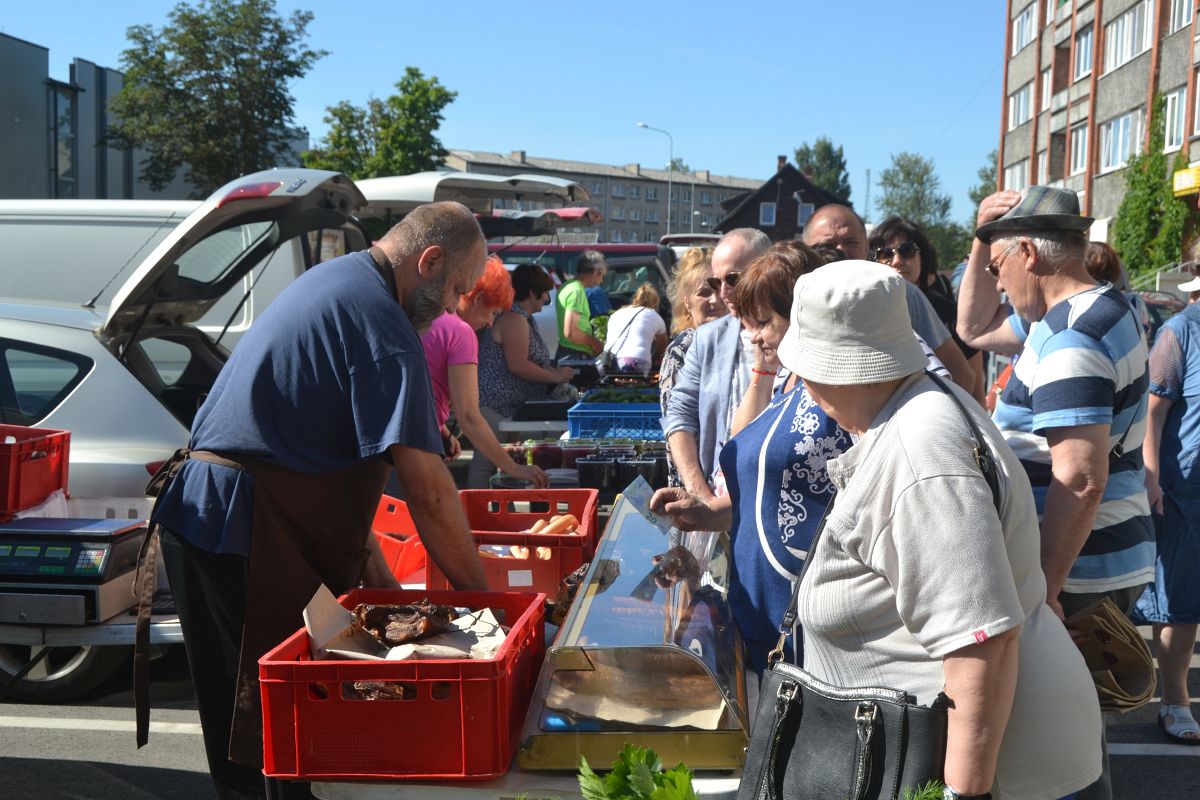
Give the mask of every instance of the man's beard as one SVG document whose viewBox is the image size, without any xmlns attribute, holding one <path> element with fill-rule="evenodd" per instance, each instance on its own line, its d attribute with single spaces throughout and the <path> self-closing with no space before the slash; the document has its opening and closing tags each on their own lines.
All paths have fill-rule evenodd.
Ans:
<svg viewBox="0 0 1200 800">
<path fill-rule="evenodd" d="M 402 306 L 418 334 L 423 334 L 437 317 L 446 311 L 444 293 L 447 277 L 444 269 L 438 278 L 419 284 L 409 295 Z"/>
</svg>

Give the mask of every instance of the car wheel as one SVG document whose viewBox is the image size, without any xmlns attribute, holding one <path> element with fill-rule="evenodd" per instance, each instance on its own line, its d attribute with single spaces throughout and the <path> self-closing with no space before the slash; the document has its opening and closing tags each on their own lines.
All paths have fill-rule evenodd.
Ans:
<svg viewBox="0 0 1200 800">
<path fill-rule="evenodd" d="M 130 648 L 122 646 L 89 646 L 67 647 L 50 647 L 47 656 L 5 694 L 4 700 L 40 701 L 73 699 L 91 692 L 117 673 L 127 663 Z M 37 652 L 35 648 L 28 646 L 0 644 L 0 685 L 6 684 L 11 677 L 20 671 Z"/>
</svg>

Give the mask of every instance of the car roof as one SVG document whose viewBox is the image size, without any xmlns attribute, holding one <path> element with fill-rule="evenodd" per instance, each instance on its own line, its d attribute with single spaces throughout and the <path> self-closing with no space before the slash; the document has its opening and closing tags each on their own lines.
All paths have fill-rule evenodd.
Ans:
<svg viewBox="0 0 1200 800">
<path fill-rule="evenodd" d="M 87 308 L 75 304 L 51 302 L 30 303 L 6 298 L 0 298 L 0 319 L 13 320 L 93 331 L 98 328 L 104 317 L 104 311 Z"/>
</svg>

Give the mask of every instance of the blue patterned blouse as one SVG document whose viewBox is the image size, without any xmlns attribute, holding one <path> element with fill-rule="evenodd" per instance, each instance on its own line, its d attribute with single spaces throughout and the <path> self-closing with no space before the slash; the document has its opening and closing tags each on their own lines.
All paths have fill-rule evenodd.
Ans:
<svg viewBox="0 0 1200 800">
<path fill-rule="evenodd" d="M 776 394 L 765 410 L 725 445 L 719 459 L 727 481 L 733 513 L 731 550 L 733 565 L 729 603 L 755 669 L 765 670 L 767 654 L 777 643 L 781 621 L 791 597 L 792 587 L 833 490 L 825 471 L 826 462 L 851 447 L 851 437 L 824 414 L 801 384 L 789 392 Z M 797 645 L 796 636 L 788 644 Z"/>
</svg>

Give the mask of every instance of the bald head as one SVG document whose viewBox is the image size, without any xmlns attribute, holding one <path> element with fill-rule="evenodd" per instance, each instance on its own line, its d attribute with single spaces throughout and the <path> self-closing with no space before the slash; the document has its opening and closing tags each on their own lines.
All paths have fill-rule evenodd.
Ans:
<svg viewBox="0 0 1200 800">
<path fill-rule="evenodd" d="M 439 246 L 451 262 L 458 260 L 480 242 L 484 240 L 482 231 L 473 213 L 465 206 L 457 202 L 443 201 L 420 206 L 406 216 L 385 235 L 378 245 L 389 257 L 393 264 L 433 246 Z"/>
<path fill-rule="evenodd" d="M 804 226 L 803 242 L 812 247 L 823 247 L 836 249 L 849 259 L 866 260 L 868 256 L 867 241 L 865 226 L 861 219 L 850 207 L 837 203 L 831 203 L 820 207 Z"/>
<path fill-rule="evenodd" d="M 734 288 L 727 276 L 733 272 L 739 277 L 749 264 L 769 249 L 771 241 L 765 234 L 755 228 L 740 228 L 731 231 L 723 236 L 714 250 L 711 259 L 711 265 L 713 276 L 721 281 L 719 295 L 728 308 L 736 315 L 736 309 L 733 302 Z M 733 284 L 737 278 L 732 278 Z"/>
</svg>

